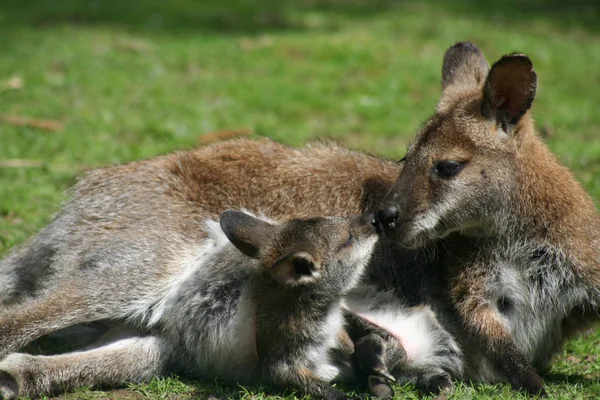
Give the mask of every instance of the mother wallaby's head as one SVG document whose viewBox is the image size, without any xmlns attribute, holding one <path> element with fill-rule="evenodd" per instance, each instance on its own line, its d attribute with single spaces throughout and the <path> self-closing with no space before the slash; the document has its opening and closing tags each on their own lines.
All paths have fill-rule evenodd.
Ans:
<svg viewBox="0 0 600 400">
<path fill-rule="evenodd" d="M 385 235 L 407 246 L 416 247 L 436 238 L 444 237 L 455 231 L 470 232 L 485 231 L 502 217 L 502 213 L 510 207 L 516 186 L 517 160 L 524 137 L 533 134 L 533 124 L 528 114 L 536 92 L 537 79 L 529 58 L 522 54 L 513 54 L 502 57 L 490 68 L 482 52 L 470 42 L 461 42 L 449 48 L 444 57 L 442 69 L 442 94 L 435 113 L 425 124 L 408 150 L 402 172 L 377 213 L 377 219 Z"/>
</svg>

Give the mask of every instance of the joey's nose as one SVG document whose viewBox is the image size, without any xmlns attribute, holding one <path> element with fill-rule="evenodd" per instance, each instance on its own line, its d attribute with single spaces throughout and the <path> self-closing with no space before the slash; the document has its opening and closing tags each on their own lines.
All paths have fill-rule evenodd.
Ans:
<svg viewBox="0 0 600 400">
<path fill-rule="evenodd" d="M 376 233 L 375 228 L 375 219 L 373 213 L 365 213 L 355 218 L 352 225 L 352 232 L 360 237 L 372 235 Z"/>
<path fill-rule="evenodd" d="M 378 210 L 376 217 L 376 221 L 378 225 L 379 225 L 385 230 L 393 229 L 398 219 L 398 209 L 394 206 L 389 206 L 391 207 L 386 207 Z"/>
</svg>

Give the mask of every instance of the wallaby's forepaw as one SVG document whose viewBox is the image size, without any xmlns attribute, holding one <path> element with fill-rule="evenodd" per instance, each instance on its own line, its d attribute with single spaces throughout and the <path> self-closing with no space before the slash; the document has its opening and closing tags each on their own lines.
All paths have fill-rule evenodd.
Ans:
<svg viewBox="0 0 600 400">
<path fill-rule="evenodd" d="M 0 399 L 5 400 L 12 400 L 18 398 L 18 384 L 15 378 L 8 373 L 4 371 L 0 371 Z"/>
<path fill-rule="evenodd" d="M 382 376 L 376 376 L 372 375 L 368 377 L 368 385 L 369 391 L 373 397 L 383 399 L 388 399 L 393 397 L 394 393 L 393 389 L 389 383 L 387 379 L 380 377 Z"/>
</svg>

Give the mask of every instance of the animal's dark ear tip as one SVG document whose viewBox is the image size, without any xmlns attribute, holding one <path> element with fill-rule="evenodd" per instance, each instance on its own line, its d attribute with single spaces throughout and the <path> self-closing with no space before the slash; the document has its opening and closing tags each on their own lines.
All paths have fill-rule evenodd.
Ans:
<svg viewBox="0 0 600 400">
<path fill-rule="evenodd" d="M 474 50 L 479 50 L 477 46 L 473 43 L 469 41 L 461 41 L 463 42 L 458 42 L 454 44 L 451 48 L 453 47 L 458 48 L 464 48 Z"/>
<path fill-rule="evenodd" d="M 535 74 L 533 71 L 533 63 L 530 58 L 526 54 L 515 52 L 510 54 L 502 56 L 493 66 L 502 66 L 511 64 L 521 66 L 523 66 L 528 69 Z"/>
</svg>

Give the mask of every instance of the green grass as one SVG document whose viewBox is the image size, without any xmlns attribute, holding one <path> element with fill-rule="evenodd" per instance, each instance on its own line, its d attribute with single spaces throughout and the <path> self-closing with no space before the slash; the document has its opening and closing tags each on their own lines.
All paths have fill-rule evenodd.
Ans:
<svg viewBox="0 0 600 400">
<path fill-rule="evenodd" d="M 124 162 L 197 145 L 204 134 L 239 129 L 294 145 L 318 138 L 333 138 L 349 146 L 385 156 L 402 157 L 407 142 L 433 109 L 439 94 L 440 66 L 444 50 L 455 41 L 468 39 L 477 43 L 491 61 L 516 48 L 532 56 L 540 81 L 534 108 L 537 123 L 554 152 L 576 175 L 597 202 L 600 197 L 600 89 L 600 5 L 592 1 L 506 0 L 448 2 L 375 0 L 311 0 L 151 1 L 3 0 L 0 4 L 0 114 L 59 120 L 66 125 L 59 133 L 0 123 L 0 210 L 0 254 L 24 240 L 47 222 L 63 198 L 63 192 L 81 171 L 103 165 Z M 571 341 L 553 365 L 547 380 L 549 393 L 558 398 L 600 398 L 600 332 Z M 263 398 L 265 388 L 241 388 L 221 383 L 191 383 L 169 378 L 115 392 L 76 391 L 70 398 L 183 398 L 189 396 Z M 453 399 L 514 398 L 515 394 L 505 386 L 459 387 Z M 6 159 L 33 162 L 36 167 L 6 167 Z M 400 388 L 400 399 L 417 396 L 408 388 Z"/>
</svg>

